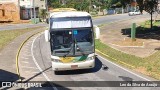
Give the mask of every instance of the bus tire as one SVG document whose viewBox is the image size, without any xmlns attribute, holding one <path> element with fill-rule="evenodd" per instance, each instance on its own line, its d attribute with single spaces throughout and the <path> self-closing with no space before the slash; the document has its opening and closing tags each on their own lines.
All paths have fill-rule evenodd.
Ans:
<svg viewBox="0 0 160 90">
<path fill-rule="evenodd" d="M 58 73 L 58 71 L 54 71 L 54 74 L 57 75 Z"/>
</svg>

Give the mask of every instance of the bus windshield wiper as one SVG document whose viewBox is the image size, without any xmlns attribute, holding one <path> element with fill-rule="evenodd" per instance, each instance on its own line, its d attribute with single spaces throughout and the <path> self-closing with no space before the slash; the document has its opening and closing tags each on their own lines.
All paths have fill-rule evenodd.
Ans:
<svg viewBox="0 0 160 90">
<path fill-rule="evenodd" d="M 75 37 L 74 39 L 76 47 L 77 45 L 76 50 L 79 49 L 79 50 L 83 56 L 85 55 L 84 51 L 81 49 L 77 43 L 77 41 Z"/>
<path fill-rule="evenodd" d="M 67 54 L 63 55 L 63 57 L 65 57 L 70 53 L 73 48 L 72 44 L 74 43 L 71 43 L 71 47 L 68 52 Z"/>
</svg>

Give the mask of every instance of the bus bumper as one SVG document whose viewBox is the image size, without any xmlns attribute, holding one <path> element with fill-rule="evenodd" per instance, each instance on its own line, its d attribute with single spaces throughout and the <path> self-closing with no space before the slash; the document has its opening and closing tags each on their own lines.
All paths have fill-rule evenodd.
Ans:
<svg viewBox="0 0 160 90">
<path fill-rule="evenodd" d="M 69 70 L 81 69 L 85 69 L 92 68 L 95 66 L 95 60 L 88 60 L 88 61 L 73 63 L 63 63 L 53 62 L 52 60 L 52 68 L 54 71 L 58 71 Z"/>
</svg>

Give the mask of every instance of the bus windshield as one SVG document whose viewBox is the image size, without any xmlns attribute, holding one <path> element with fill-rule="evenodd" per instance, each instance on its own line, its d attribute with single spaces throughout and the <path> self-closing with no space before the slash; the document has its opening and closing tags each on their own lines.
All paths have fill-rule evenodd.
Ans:
<svg viewBox="0 0 160 90">
<path fill-rule="evenodd" d="M 90 54 L 94 52 L 93 34 L 93 33 L 91 28 L 85 28 L 83 29 L 77 29 L 65 30 L 61 30 L 51 31 L 51 47 L 52 55 L 61 56 L 72 56 L 79 55 Z"/>
<path fill-rule="evenodd" d="M 50 29 L 53 30 L 54 29 L 55 30 L 63 28 L 69 29 L 72 28 L 91 28 L 92 26 L 91 17 L 62 17 L 58 18 L 50 18 Z"/>
</svg>

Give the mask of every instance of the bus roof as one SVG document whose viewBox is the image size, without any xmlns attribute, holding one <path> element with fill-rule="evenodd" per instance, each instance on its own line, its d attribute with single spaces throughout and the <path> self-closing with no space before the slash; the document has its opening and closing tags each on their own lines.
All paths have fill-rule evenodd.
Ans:
<svg viewBox="0 0 160 90">
<path fill-rule="evenodd" d="M 72 8 L 57 8 L 49 11 L 52 12 L 61 12 L 74 11 L 78 11 L 76 9 Z"/>
<path fill-rule="evenodd" d="M 50 13 L 50 17 L 52 18 L 65 17 L 85 17 L 90 16 L 88 17 L 92 16 L 88 13 L 86 12 L 52 12 L 54 13 Z"/>
</svg>

